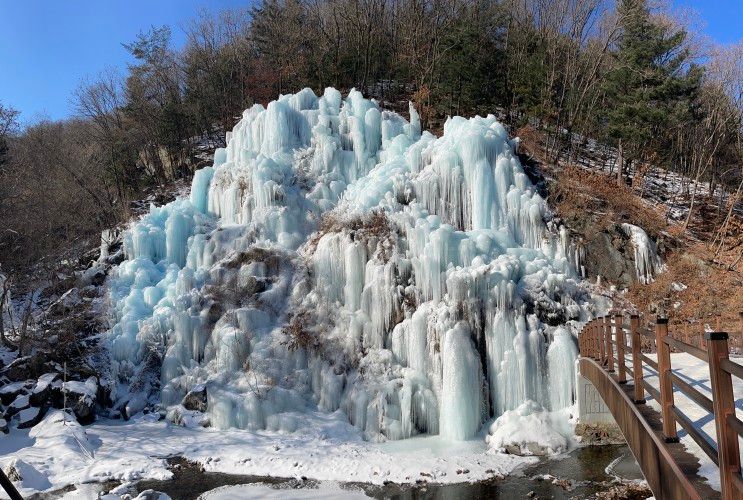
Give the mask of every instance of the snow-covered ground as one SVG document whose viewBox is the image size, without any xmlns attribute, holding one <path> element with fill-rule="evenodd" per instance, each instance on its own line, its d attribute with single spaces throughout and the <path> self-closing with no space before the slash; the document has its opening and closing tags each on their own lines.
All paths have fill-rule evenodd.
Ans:
<svg viewBox="0 0 743 500">
<path fill-rule="evenodd" d="M 305 477 L 325 481 L 363 482 L 382 484 L 386 481 L 409 483 L 419 479 L 439 483 L 472 481 L 510 474 L 517 468 L 535 462 L 537 458 L 488 453 L 483 436 L 464 442 L 447 442 L 438 437 L 421 437 L 379 444 L 365 441 L 342 413 L 327 414 L 322 412 L 301 414 L 307 423 L 296 433 L 284 433 L 232 429 L 226 430 L 180 427 L 151 415 L 125 421 L 103 420 L 84 428 L 69 418 L 64 422 L 61 411 L 53 411 L 40 424 L 30 430 L 18 430 L 0 439 L 0 465 L 4 468 L 12 462 L 29 472 L 29 480 L 20 484 L 22 494 L 54 490 L 67 485 L 112 480 L 131 482 L 141 479 L 169 479 L 172 474 L 167 467 L 166 457 L 179 456 L 201 463 L 207 471 L 237 474 L 295 478 Z"/>
<path fill-rule="evenodd" d="M 709 368 L 708 364 L 687 353 L 673 353 L 671 357 L 671 366 L 674 372 L 683 380 L 706 396 L 712 399 Z M 695 427 L 705 433 L 709 441 L 716 442 L 716 434 L 714 417 L 699 405 L 687 397 L 679 389 L 674 390 L 674 404 L 694 423 Z M 682 442 L 690 452 L 699 458 L 701 466 L 699 474 L 707 478 L 711 487 L 720 491 L 719 469 L 679 424 L 678 434 Z M 743 380 L 732 376 L 736 409 L 739 418 L 743 419 Z M 644 364 L 644 375 L 649 384 L 659 389 L 657 372 Z M 646 392 L 645 396 L 649 404 L 655 409 L 660 411 L 660 405 Z M 650 359 L 657 359 L 655 354 L 649 354 Z M 743 440 L 741 440 L 741 450 L 743 450 Z M 734 360 L 740 363 L 741 359 Z"/>
</svg>

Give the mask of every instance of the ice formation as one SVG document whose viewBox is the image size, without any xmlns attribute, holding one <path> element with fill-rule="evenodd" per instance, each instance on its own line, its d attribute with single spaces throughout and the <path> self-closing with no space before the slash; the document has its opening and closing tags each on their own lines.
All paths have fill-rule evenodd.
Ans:
<svg viewBox="0 0 743 500">
<path fill-rule="evenodd" d="M 216 150 L 214 165 L 195 172 L 190 197 L 154 208 L 124 234 L 125 259 L 109 281 L 114 323 L 109 333 L 112 396 L 120 409 L 141 393 L 174 409 L 191 389 L 207 390 L 206 412 L 213 426 L 292 431 L 302 425 L 302 411 L 344 412 L 351 423 L 372 440 L 401 439 L 426 432 L 457 440 L 472 438 L 488 420 L 531 400 L 553 411 L 571 403 L 574 338 L 556 325 L 585 318 L 586 298 L 574 270 L 578 254 L 563 228 L 553 227 L 546 205 L 524 173 L 504 127 L 492 116 L 448 119 L 441 138 L 423 131 L 412 104 L 409 121 L 352 91 L 346 98 L 330 87 L 319 98 L 309 89 L 247 110 L 227 138 L 227 148 Z"/>
<path fill-rule="evenodd" d="M 626 223 L 622 223 L 622 230 L 630 237 L 634 251 L 634 255 L 636 274 L 638 281 L 643 284 L 648 284 L 654 282 L 654 276 L 662 270 L 663 265 L 661 260 L 657 253 L 657 249 L 655 244 L 641 227 Z"/>
</svg>

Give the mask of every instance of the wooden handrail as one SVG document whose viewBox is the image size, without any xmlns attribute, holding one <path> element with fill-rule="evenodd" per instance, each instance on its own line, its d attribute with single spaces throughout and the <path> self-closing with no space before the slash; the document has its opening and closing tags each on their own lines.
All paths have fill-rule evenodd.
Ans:
<svg viewBox="0 0 743 500">
<path fill-rule="evenodd" d="M 710 332 L 705 335 L 709 351 L 709 358 L 710 380 L 712 388 L 716 431 L 717 433 L 718 453 L 721 481 L 722 496 L 724 500 L 731 499 L 737 497 L 732 484 L 733 475 L 740 475 L 740 460 L 738 438 L 738 434 L 733 432 L 727 422 L 727 416 L 735 413 L 734 399 L 731 375 L 722 369 L 720 365 L 723 359 L 728 359 L 728 334 L 723 332 Z"/>
<path fill-rule="evenodd" d="M 606 346 L 607 360 L 607 366 L 609 373 L 614 372 L 614 351 L 612 343 L 612 328 L 611 319 L 612 315 L 610 314 L 604 317 L 604 333 Z"/>
<path fill-rule="evenodd" d="M 699 391 L 695 389 L 690 385 L 681 379 L 678 375 L 671 373 L 671 379 L 674 385 L 680 389 L 682 393 L 702 407 L 709 413 L 714 413 L 713 402 L 711 399 L 705 396 Z"/>
<path fill-rule="evenodd" d="M 743 486 L 738 439 L 743 436 L 743 423 L 735 414 L 732 376 L 743 379 L 743 365 L 729 359 L 728 334 L 723 332 L 704 332 L 704 322 L 700 322 L 702 334 L 690 323 L 677 323 L 673 335 L 668 332 L 668 318 L 656 318 L 652 334 L 641 325 L 639 314 L 630 314 L 628 338 L 624 330 L 624 314 L 615 312 L 589 321 L 580 332 L 581 356 L 594 358 L 605 374 L 617 383 L 626 383 L 628 375 L 633 381 L 633 403 L 644 404 L 646 391 L 660 404 L 662 432 L 666 442 L 678 442 L 677 424 L 681 426 L 719 468 L 723 500 L 743 498 Z M 670 350 L 687 353 L 709 365 L 712 399 L 706 396 L 672 371 Z M 715 418 L 715 443 L 710 442 L 708 437 L 697 429 L 691 419 L 674 404 L 674 387 Z M 658 371 L 659 387 L 654 387 L 644 379 L 644 364 Z M 649 347 L 657 353 L 657 362 L 642 352 L 643 337 L 649 339 Z M 739 313 L 740 333 L 743 336 L 743 310 Z M 690 343 L 700 337 L 699 347 Z M 719 330 L 721 320 L 717 316 L 716 325 Z M 628 363 L 630 352 L 632 360 Z M 616 365 L 617 373 L 613 374 Z"/>
<path fill-rule="evenodd" d="M 669 336 L 664 338 L 664 342 L 674 349 L 679 352 L 685 352 L 691 355 L 704 362 L 708 362 L 708 353 L 702 349 L 696 347 L 676 339 Z"/>
<path fill-rule="evenodd" d="M 630 326 L 632 346 L 633 366 L 634 398 L 634 402 L 637 404 L 641 404 L 645 402 L 643 380 L 643 372 L 641 354 L 641 342 L 639 330 L 639 315 L 633 314 L 630 318 Z"/>
<path fill-rule="evenodd" d="M 658 363 L 654 360 L 650 358 L 646 355 L 641 353 L 640 358 L 641 360 L 653 368 L 656 372 L 659 370 L 658 365 Z"/>
<path fill-rule="evenodd" d="M 625 361 L 625 349 L 626 345 L 624 332 L 623 317 L 620 313 L 616 313 L 614 317 L 615 330 L 617 347 L 618 369 L 618 382 L 621 384 L 625 384 L 627 380 Z"/>
<path fill-rule="evenodd" d="M 700 447 L 705 453 L 715 464 L 719 466 L 718 451 L 716 446 L 708 441 L 694 426 L 693 422 L 677 407 L 673 405 L 672 410 L 678 423 L 686 430 L 689 435 Z"/>
</svg>

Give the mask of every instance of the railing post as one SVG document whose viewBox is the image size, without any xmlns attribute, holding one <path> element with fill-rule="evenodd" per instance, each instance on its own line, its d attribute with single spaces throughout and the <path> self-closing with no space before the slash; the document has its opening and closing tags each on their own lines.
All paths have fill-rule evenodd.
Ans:
<svg viewBox="0 0 743 500">
<path fill-rule="evenodd" d="M 635 314 L 632 314 L 630 320 L 630 330 L 632 342 L 632 355 L 633 373 L 634 395 L 634 402 L 637 404 L 641 404 L 646 402 L 644 397 L 643 372 L 641 354 L 641 339 L 639 331 L 639 315 Z"/>
<path fill-rule="evenodd" d="M 599 317 L 596 326 L 596 335 L 597 341 L 599 348 L 599 356 L 600 354 L 599 360 L 602 365 L 605 359 L 605 347 L 603 333 L 603 327 L 604 317 Z"/>
<path fill-rule="evenodd" d="M 721 367 L 722 360 L 728 359 L 728 334 L 724 332 L 710 332 L 705 335 L 708 347 L 708 355 L 713 405 L 717 438 L 718 458 L 721 482 L 722 499 L 727 500 L 739 497 L 733 483 L 733 474 L 740 474 L 740 461 L 738 435 L 727 423 L 728 415 L 735 415 L 734 397 L 731 374 L 725 371 Z"/>
<path fill-rule="evenodd" d="M 664 338 L 668 335 L 668 318 L 657 318 L 656 325 L 656 346 L 658 366 L 658 373 L 660 389 L 661 401 L 659 402 L 661 406 L 663 434 L 666 442 L 678 442 L 679 440 L 677 435 L 676 422 L 673 415 L 672 408 L 674 404 L 673 388 L 670 376 L 671 370 L 670 349 L 668 345 L 664 342 Z"/>
<path fill-rule="evenodd" d="M 611 313 L 604 318 L 604 329 L 606 346 L 607 360 L 607 370 L 610 372 L 614 372 L 614 355 L 612 341 L 612 317 Z"/>
<path fill-rule="evenodd" d="M 615 321 L 617 352 L 618 376 L 618 383 L 623 384 L 627 383 L 625 359 L 625 336 L 623 326 L 623 315 L 617 312 L 614 317 Z"/>
</svg>

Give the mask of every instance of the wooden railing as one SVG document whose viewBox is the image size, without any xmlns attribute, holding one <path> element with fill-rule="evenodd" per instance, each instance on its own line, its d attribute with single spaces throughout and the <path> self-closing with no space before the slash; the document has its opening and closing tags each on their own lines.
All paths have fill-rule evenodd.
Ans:
<svg viewBox="0 0 743 500">
<path fill-rule="evenodd" d="M 678 442 L 677 425 L 681 426 L 719 468 L 721 481 L 722 499 L 743 499 L 743 486 L 738 438 L 743 435 L 743 422 L 736 416 L 732 377 L 743 378 L 743 365 L 729 359 L 728 332 L 705 332 L 703 343 L 698 347 L 679 339 L 677 335 L 669 335 L 667 318 L 658 318 L 649 326 L 642 326 L 638 315 L 629 315 L 628 327 L 625 331 L 625 316 L 619 312 L 589 321 L 579 333 L 580 356 L 593 358 L 620 384 L 626 384 L 629 377 L 633 382 L 633 399 L 635 404 L 645 404 L 645 393 L 652 396 L 660 406 L 663 438 L 668 442 Z M 671 352 L 685 352 L 707 363 L 709 367 L 712 398 L 708 397 L 687 383 L 672 371 L 671 356 Z M 674 388 L 715 417 L 716 441 L 712 442 L 694 426 L 692 421 L 674 402 Z M 644 379 L 643 366 L 652 367 L 658 374 L 658 389 Z M 657 362 L 642 352 L 657 352 Z M 743 332 L 743 312 L 739 314 L 741 332 Z"/>
</svg>

